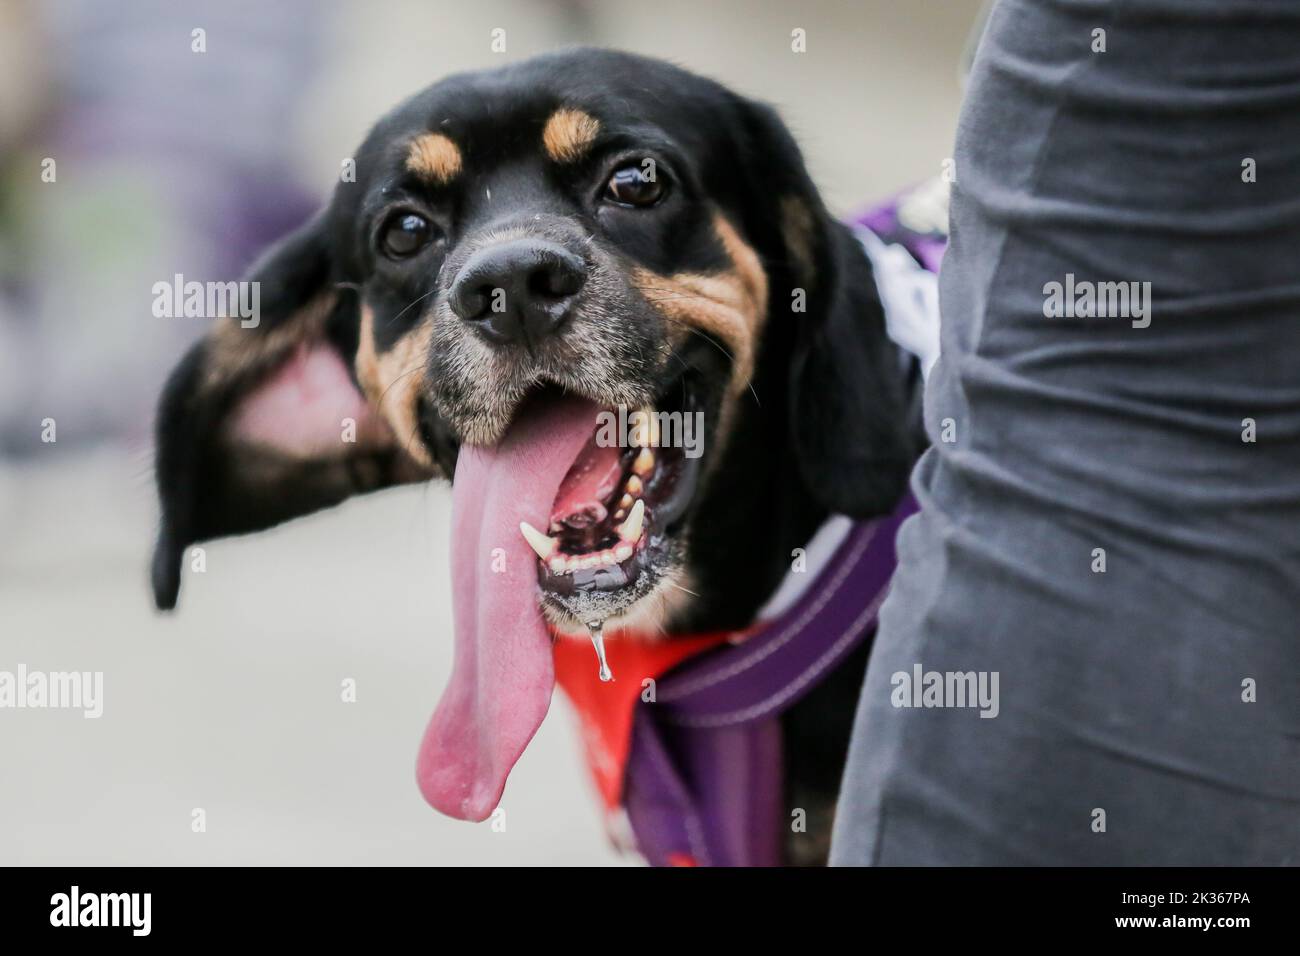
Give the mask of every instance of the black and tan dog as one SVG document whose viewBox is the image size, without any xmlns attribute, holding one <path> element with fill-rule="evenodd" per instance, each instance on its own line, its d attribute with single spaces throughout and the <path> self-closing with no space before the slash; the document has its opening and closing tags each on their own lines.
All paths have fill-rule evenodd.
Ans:
<svg viewBox="0 0 1300 956">
<path fill-rule="evenodd" d="M 670 635 L 744 627 L 780 581 L 791 557 L 831 512 L 863 518 L 889 512 L 919 451 L 915 381 L 888 338 L 869 263 L 851 232 L 828 215 L 791 137 L 773 110 L 663 62 L 613 52 L 579 50 L 440 81 L 379 121 L 356 156 L 356 181 L 340 183 L 327 210 L 271 252 L 248 277 L 262 285 L 260 325 L 224 320 L 179 363 L 162 396 L 156 437 L 162 524 L 153 565 L 155 601 L 165 609 L 176 603 L 182 552 L 191 542 L 263 528 L 391 484 L 456 475 L 454 533 L 468 568 L 456 579 L 458 671 L 441 711 L 444 776 L 421 784 L 432 801 L 458 816 L 485 817 L 550 698 L 550 665 L 538 656 L 539 600 L 554 628 L 579 633 L 594 614 L 615 640 L 620 626 Z M 784 719 L 798 739 L 786 770 L 792 802 L 814 810 L 811 845 L 823 847 L 865 658 L 860 653 Z M 702 457 L 671 448 L 602 452 L 591 440 L 591 408 L 703 413 Z M 485 569 L 498 546 L 524 570 L 492 576 Z"/>
</svg>

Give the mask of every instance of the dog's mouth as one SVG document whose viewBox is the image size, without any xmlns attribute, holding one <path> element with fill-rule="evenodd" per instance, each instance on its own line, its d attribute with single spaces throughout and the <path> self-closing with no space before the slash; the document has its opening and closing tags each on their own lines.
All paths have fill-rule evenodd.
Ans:
<svg viewBox="0 0 1300 956">
<path fill-rule="evenodd" d="M 453 482 L 452 563 L 455 659 L 451 680 L 424 736 L 416 775 L 426 799 L 442 812 L 465 819 L 484 820 L 498 804 L 508 774 L 546 715 L 554 684 L 552 627 L 577 632 L 624 615 L 651 596 L 680 563 L 699 474 L 703 407 L 711 398 L 702 383 L 712 381 L 702 362 L 678 353 L 681 374 L 661 387 L 652 403 L 633 409 L 604 406 L 548 385 L 523 400 L 503 438 L 494 446 L 461 446 Z"/>
<path fill-rule="evenodd" d="M 627 612 L 661 585 L 679 559 L 678 537 L 695 494 L 699 473 L 696 386 L 692 376 L 684 374 L 662 391 L 653 404 L 630 410 L 625 407 L 602 410 L 597 425 L 568 470 L 556 494 L 545 532 L 523 522 L 520 531 L 538 558 L 538 582 L 544 609 L 554 624 L 568 631 L 574 623 L 591 628 Z"/>
</svg>

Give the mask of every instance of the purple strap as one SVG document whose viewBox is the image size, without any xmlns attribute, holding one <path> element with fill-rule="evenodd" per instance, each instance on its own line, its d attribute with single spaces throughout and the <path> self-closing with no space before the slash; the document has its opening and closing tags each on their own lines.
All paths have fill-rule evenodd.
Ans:
<svg viewBox="0 0 1300 956">
<path fill-rule="evenodd" d="M 642 853 L 656 866 L 691 860 L 701 865 L 779 865 L 784 829 L 779 715 L 803 696 L 872 633 L 895 563 L 894 540 L 899 524 L 917 509 L 909 494 L 889 518 L 857 523 L 797 603 L 741 644 L 721 647 L 675 669 L 658 682 L 655 703 L 638 703 L 625 785 L 625 806 Z"/>
</svg>

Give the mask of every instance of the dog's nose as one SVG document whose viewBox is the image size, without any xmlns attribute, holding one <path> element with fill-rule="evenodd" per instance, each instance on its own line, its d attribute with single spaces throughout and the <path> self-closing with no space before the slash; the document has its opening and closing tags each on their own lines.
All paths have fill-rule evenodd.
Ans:
<svg viewBox="0 0 1300 956">
<path fill-rule="evenodd" d="M 538 239 L 517 239 L 492 245 L 479 250 L 468 259 L 453 282 L 448 303 L 458 316 L 475 327 L 491 341 L 501 343 L 522 341 L 530 348 L 560 327 L 569 316 L 576 296 L 586 280 L 586 267 L 582 258 L 556 243 Z"/>
</svg>

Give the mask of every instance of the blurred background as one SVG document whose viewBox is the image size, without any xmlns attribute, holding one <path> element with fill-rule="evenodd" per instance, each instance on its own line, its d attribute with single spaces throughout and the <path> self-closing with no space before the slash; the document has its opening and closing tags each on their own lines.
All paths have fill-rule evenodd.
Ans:
<svg viewBox="0 0 1300 956">
<path fill-rule="evenodd" d="M 177 612 L 163 617 L 151 609 L 145 571 L 156 519 L 150 475 L 152 405 L 166 373 L 206 320 L 152 317 L 153 285 L 181 272 L 187 280 L 236 280 L 260 250 L 320 207 L 370 124 L 403 98 L 453 70 L 490 67 L 570 44 L 609 45 L 667 58 L 777 105 L 801 144 L 830 208 L 845 214 L 937 172 L 951 148 L 965 48 L 982 0 L 754 0 L 552 0 L 185 2 L 170 0 L 0 0 L 0 669 L 103 671 L 104 716 L 88 721 L 77 711 L 0 709 L 0 864 L 634 864 L 609 846 L 563 697 L 510 778 L 504 831 L 444 819 L 424 804 L 414 783 L 415 748 L 451 667 L 447 488 L 407 487 L 369 496 L 254 537 L 211 542 L 204 574 L 187 573 Z M 206 811 L 207 832 L 192 832 L 193 809 Z M 806 31 L 806 53 L 791 52 L 794 29 Z M 342 701 L 343 681 L 355 680 L 356 702 Z M 491 48 L 496 28 L 504 29 L 505 51 Z"/>
</svg>

